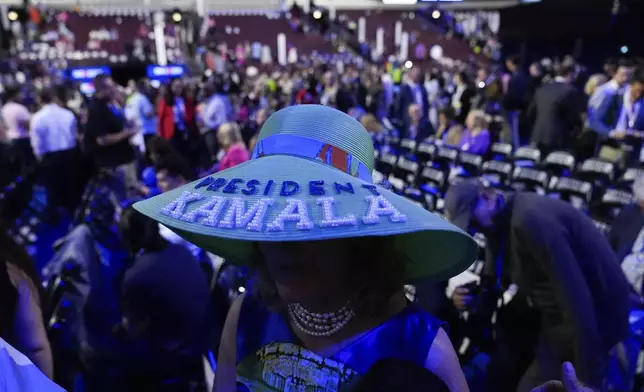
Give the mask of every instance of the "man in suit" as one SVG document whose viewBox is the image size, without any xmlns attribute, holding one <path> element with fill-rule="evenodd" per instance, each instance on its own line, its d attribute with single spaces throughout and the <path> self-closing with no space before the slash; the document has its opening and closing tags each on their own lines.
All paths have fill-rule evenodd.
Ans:
<svg viewBox="0 0 644 392">
<path fill-rule="evenodd" d="M 634 72 L 622 98 L 620 98 L 620 108 L 615 129 L 608 134 L 609 138 L 618 141 L 625 141 L 633 147 L 634 154 L 626 158 L 628 164 L 641 162 L 643 157 L 640 152 L 644 135 L 644 68 L 640 68 Z"/>
<path fill-rule="evenodd" d="M 475 91 L 470 84 L 469 79 L 464 71 L 460 71 L 455 74 L 454 78 L 455 90 L 451 100 L 451 105 L 457 114 L 456 118 L 459 124 L 464 124 L 472 106 L 472 102 L 475 95 Z"/>
<path fill-rule="evenodd" d="M 426 116 L 423 118 L 419 104 L 413 104 L 408 107 L 409 126 L 405 130 L 401 136 L 410 139 L 415 140 L 418 144 L 434 133 L 434 129 Z"/>
<path fill-rule="evenodd" d="M 408 128 L 411 121 L 409 115 L 409 105 L 416 104 L 420 107 L 421 119 L 428 119 L 429 114 L 429 102 L 427 90 L 424 88 L 423 79 L 423 74 L 420 68 L 414 67 L 409 73 L 407 82 L 400 87 L 400 91 L 397 98 L 396 107 L 396 116 L 404 129 Z"/>
<path fill-rule="evenodd" d="M 620 114 L 620 109 L 624 88 L 630 79 L 632 71 L 627 64 L 620 65 L 610 81 L 598 87 L 589 100 L 585 129 L 578 142 L 576 149 L 576 154 L 579 160 L 584 160 L 594 156 L 598 142 L 609 138 L 612 131 L 614 131 Z"/>
<path fill-rule="evenodd" d="M 528 110 L 528 119 L 534 123 L 531 142 L 535 147 L 539 148 L 544 156 L 555 150 L 565 150 L 571 147 L 574 132 L 580 126 L 583 103 L 581 93 L 572 84 L 574 68 L 563 66 L 558 71 L 553 83 L 549 83 L 537 88 L 534 98 Z"/>
<path fill-rule="evenodd" d="M 511 56 L 506 61 L 506 66 L 510 74 L 502 104 L 504 110 L 509 124 L 510 124 L 512 135 L 511 133 L 512 144 L 516 147 L 520 146 L 519 133 L 519 120 L 520 112 L 525 109 L 527 103 L 528 85 L 528 78 L 521 69 L 521 62 L 518 56 Z"/>
<path fill-rule="evenodd" d="M 587 217 L 568 203 L 533 193 L 518 193 L 505 195 L 477 181 L 464 181 L 451 187 L 445 197 L 446 218 L 465 231 L 478 226 L 485 233 L 488 253 L 482 282 L 498 286 L 511 281 L 519 286 L 533 308 L 539 311 L 541 320 L 535 360 L 524 376 L 516 391 L 528 391 L 559 375 L 561 362 L 572 361 L 582 381 L 588 386 L 599 390 L 604 380 L 609 351 L 629 336 L 628 303 L 629 285 L 607 240 Z"/>
</svg>

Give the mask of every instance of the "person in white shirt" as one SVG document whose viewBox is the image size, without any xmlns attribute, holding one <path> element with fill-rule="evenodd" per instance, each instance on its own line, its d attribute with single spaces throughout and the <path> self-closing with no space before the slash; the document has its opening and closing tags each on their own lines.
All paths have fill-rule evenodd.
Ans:
<svg viewBox="0 0 644 392">
<path fill-rule="evenodd" d="M 148 139 L 153 136 L 158 134 L 157 129 L 157 118 L 154 106 L 146 94 L 147 90 L 147 82 L 144 80 L 139 80 L 135 85 L 135 89 L 127 100 L 126 105 L 125 112 L 127 120 L 143 135 L 143 140 L 147 143 Z"/>
<path fill-rule="evenodd" d="M 31 115 L 28 109 L 20 103 L 22 99 L 22 93 L 20 89 L 15 86 L 5 88 L 4 101 L 5 103 L 0 111 L 4 124 L 4 136 L 6 140 L 11 146 L 10 153 L 17 163 L 19 170 L 23 173 L 34 164 L 34 157 L 30 148 L 29 135 L 29 123 Z"/>
<path fill-rule="evenodd" d="M 214 80 L 208 87 L 207 93 L 211 93 L 203 109 L 202 120 L 203 123 L 202 132 L 203 137 L 206 144 L 211 164 L 215 162 L 219 148 L 217 141 L 217 129 L 223 124 L 232 120 L 232 106 L 225 92 L 222 80 Z"/>
<path fill-rule="evenodd" d="M 593 157 L 597 149 L 599 143 L 606 140 L 611 137 L 620 115 L 619 109 L 624 91 L 624 89 L 630 79 L 632 72 L 630 67 L 621 65 L 617 70 L 610 81 L 596 88 L 593 94 L 589 99 L 585 129 L 579 139 L 575 154 L 578 160 L 581 161 Z"/>
<path fill-rule="evenodd" d="M 71 213 L 75 207 L 75 193 L 78 188 L 76 183 L 78 166 L 77 161 L 77 124 L 75 116 L 71 111 L 60 106 L 59 102 L 50 89 L 45 89 L 40 92 L 39 99 L 42 108 L 35 114 L 31 122 L 30 141 L 34 156 L 41 162 L 50 209 L 53 219 L 57 219 L 56 212 L 58 207 L 62 207 Z"/>
</svg>

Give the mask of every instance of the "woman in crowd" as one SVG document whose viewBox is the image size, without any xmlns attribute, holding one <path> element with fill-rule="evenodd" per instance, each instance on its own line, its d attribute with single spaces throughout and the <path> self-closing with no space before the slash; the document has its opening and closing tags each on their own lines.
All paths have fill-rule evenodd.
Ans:
<svg viewBox="0 0 644 392">
<path fill-rule="evenodd" d="M 461 151 L 467 152 L 480 155 L 486 154 L 491 144 L 490 134 L 488 130 L 488 124 L 485 113 L 480 110 L 472 110 L 468 115 L 466 121 L 466 128 L 459 142 L 458 147 Z"/>
<path fill-rule="evenodd" d="M 250 158 L 246 145 L 244 144 L 240 129 L 237 123 L 231 123 L 226 123 L 219 127 L 217 134 L 218 143 L 224 154 L 219 163 L 219 170 L 224 170 L 245 162 Z"/>
<path fill-rule="evenodd" d="M 46 333 L 43 315 L 44 304 L 40 280 L 33 261 L 21 246 L 12 239 L 4 226 L 0 226 L 0 290 L 0 337 L 17 349 L 26 356 L 46 375 L 51 378 L 53 377 L 53 363 L 51 347 Z"/>
<path fill-rule="evenodd" d="M 460 142 L 463 132 L 463 127 L 456 121 L 454 108 L 447 107 L 439 111 L 439 117 L 438 115 L 439 123 L 436 135 L 436 139 L 441 141 L 447 145 L 452 146 L 458 146 Z"/>
<path fill-rule="evenodd" d="M 433 373 L 453 392 L 467 392 L 468 388 L 456 355 L 441 322 L 405 299 L 404 282 L 421 279 L 443 280 L 458 274 L 470 265 L 477 255 L 477 244 L 465 233 L 408 200 L 372 183 L 373 149 L 370 135 L 359 123 L 340 111 L 319 105 L 301 105 L 282 109 L 269 118 L 262 129 L 251 161 L 135 205 L 138 210 L 165 225 L 202 248 L 235 262 L 253 266 L 259 277 L 259 292 L 240 297 L 231 307 L 222 336 L 215 380 L 217 392 L 237 391 L 237 381 L 243 390 L 345 390 L 369 373 L 369 369 L 388 360 L 404 365 L 409 364 Z M 375 377 L 387 377 L 387 372 L 379 372 Z"/>
<path fill-rule="evenodd" d="M 177 151 L 187 157 L 191 156 L 190 138 L 194 125 L 195 115 L 196 109 L 194 101 L 191 97 L 184 93 L 183 83 L 181 79 L 174 79 L 166 90 L 165 96 L 160 100 L 158 110 L 158 130 L 159 135 L 166 139 L 171 141 Z"/>
</svg>

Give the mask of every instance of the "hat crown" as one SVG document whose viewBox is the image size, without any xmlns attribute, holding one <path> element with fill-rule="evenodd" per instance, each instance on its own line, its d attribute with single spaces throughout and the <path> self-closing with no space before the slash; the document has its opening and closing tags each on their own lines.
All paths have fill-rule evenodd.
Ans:
<svg viewBox="0 0 644 392">
<path fill-rule="evenodd" d="M 296 105 L 279 110 L 268 118 L 262 127 L 258 136 L 258 143 L 267 138 L 274 135 L 292 135 L 315 140 L 340 148 L 361 162 L 372 172 L 374 167 L 374 149 L 371 137 L 364 127 L 352 117 L 338 110 L 322 105 Z"/>
</svg>

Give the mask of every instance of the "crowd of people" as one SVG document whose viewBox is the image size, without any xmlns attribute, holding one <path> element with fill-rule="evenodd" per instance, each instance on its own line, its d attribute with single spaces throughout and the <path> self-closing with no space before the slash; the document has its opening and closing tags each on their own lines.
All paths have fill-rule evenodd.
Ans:
<svg viewBox="0 0 644 392">
<path fill-rule="evenodd" d="M 393 156 L 431 167 L 416 156 L 424 145 L 491 159 L 502 144 L 514 151 L 526 146 L 545 158 L 553 153 L 568 152 L 580 163 L 592 158 L 612 165 L 620 172 L 640 167 L 644 158 L 644 63 L 607 60 L 601 73 L 591 74 L 571 57 L 526 64 L 518 56 L 508 56 L 503 67 L 461 62 L 431 66 L 355 63 L 336 66 L 314 59 L 270 71 L 231 62 L 227 71 L 174 79 L 156 89 L 146 78 L 120 86 L 104 73 L 94 77 L 92 97 L 56 77 L 2 85 L 0 172 L 5 190 L 0 193 L 0 287 L 2 348 L 15 347 L 46 376 L 72 391 L 202 390 L 202 357 L 212 357 L 215 391 L 313 390 L 586 391 L 634 391 L 639 343 L 633 321 L 643 306 L 644 174 L 632 178 L 633 202 L 617 213 L 608 236 L 603 235 L 580 208 L 549 196 L 447 171 L 450 180 L 441 193 L 445 204 L 433 212 L 395 185 L 387 173 L 377 173 L 380 156 Z M 41 228 L 67 227 L 53 259 L 39 266 L 10 232 L 40 188 L 46 199 Z M 71 294 L 73 310 L 53 323 L 39 268 L 87 288 Z M 26 197 L 11 197 L 21 180 L 31 185 Z M 474 233 L 485 236 L 485 255 L 480 257 Z M 98 222 L 116 239 L 107 242 Z M 0 378 L 16 382 L 18 376 L 3 372 Z M 46 384 L 39 384 L 36 391 L 56 390 Z M 76 275 L 65 268 L 71 264 L 82 271 Z M 78 386 L 77 373 L 83 373 L 83 386 Z M 66 333 L 53 334 L 52 324 Z"/>
</svg>

